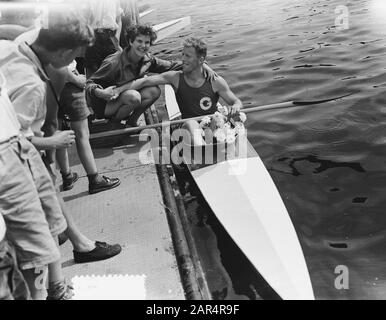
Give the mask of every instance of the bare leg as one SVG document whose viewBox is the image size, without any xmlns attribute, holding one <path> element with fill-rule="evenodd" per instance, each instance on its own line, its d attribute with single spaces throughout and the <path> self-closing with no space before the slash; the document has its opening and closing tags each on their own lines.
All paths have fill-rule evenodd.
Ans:
<svg viewBox="0 0 386 320">
<path fill-rule="evenodd" d="M 48 275 L 49 283 L 53 283 L 63 281 L 64 279 L 63 273 L 62 272 L 61 261 L 59 260 L 55 262 L 48 265 Z M 58 240 L 57 238 L 58 237 L 54 238 L 57 245 L 58 247 Z"/>
<path fill-rule="evenodd" d="M 47 276 L 47 266 L 46 266 L 38 269 L 38 270 L 34 268 L 33 269 L 23 270 L 22 271 L 23 276 L 28 286 L 31 296 L 32 300 L 44 300 L 46 297 L 45 279 L 44 278 L 46 274 Z"/>
<path fill-rule="evenodd" d="M 127 119 L 136 107 L 137 108 L 141 103 L 141 95 L 138 91 L 134 90 L 128 90 L 121 93 L 117 100 L 112 102 L 107 103 L 105 113 L 106 118 L 111 118 L 117 121 L 119 121 Z"/>
<path fill-rule="evenodd" d="M 89 175 L 98 173 L 94 157 L 90 143 L 89 138 L 90 136 L 88 124 L 88 119 L 83 119 L 85 120 L 71 122 L 71 126 L 75 133 L 76 139 L 76 146 L 78 155 L 83 166 L 88 176 Z"/>
<path fill-rule="evenodd" d="M 60 171 L 65 174 L 70 172 L 70 169 L 68 155 L 67 149 L 63 148 L 65 149 L 57 149 L 56 152 L 56 160 L 58 164 Z"/>
<path fill-rule="evenodd" d="M 140 91 L 141 98 L 141 102 L 139 106 L 136 107 L 134 111 L 130 116 L 127 123 L 133 126 L 137 126 L 137 122 L 140 116 L 159 98 L 161 94 L 161 89 L 157 86 L 153 86 L 155 87 L 148 87 L 141 90 Z"/>
<path fill-rule="evenodd" d="M 204 145 L 205 143 L 202 136 L 202 130 L 199 125 L 197 121 L 193 120 L 188 120 L 190 121 L 184 122 L 186 123 L 182 126 L 190 132 L 192 145 Z"/>
<path fill-rule="evenodd" d="M 65 280 L 63 273 L 61 262 L 60 260 L 57 261 L 48 265 L 48 295 L 47 300 L 67 300 L 72 298 L 73 294 L 72 287 L 68 286 Z M 57 236 L 56 239 L 57 245 L 58 245 Z"/>
<path fill-rule="evenodd" d="M 66 175 L 70 173 L 71 171 L 69 163 L 68 153 L 66 148 L 62 148 L 64 149 L 56 149 L 56 160 L 59 167 L 60 171 L 62 174 L 62 175 Z"/>
<path fill-rule="evenodd" d="M 62 272 L 61 263 L 60 261 L 48 265 L 48 273 L 49 283 L 51 283 L 60 282 L 64 280 L 64 277 Z"/>
<path fill-rule="evenodd" d="M 70 173 L 70 168 L 68 154 L 66 147 L 62 149 L 56 149 L 56 160 L 60 170 L 63 174 L 67 174 Z M 61 122 L 62 121 L 58 121 L 58 129 L 62 131 Z"/>
<path fill-rule="evenodd" d="M 73 186 L 74 183 L 78 180 L 78 176 L 76 173 L 72 173 L 70 166 L 69 158 L 68 153 L 68 149 L 66 148 L 62 148 L 64 149 L 57 149 L 55 150 L 56 160 L 57 163 L 62 176 L 63 184 L 63 190 L 70 190 Z M 59 130 L 63 130 L 60 124 L 59 126 Z M 61 121 L 58 122 L 61 124 Z"/>
<path fill-rule="evenodd" d="M 110 178 L 99 175 L 95 160 L 90 143 L 89 138 L 90 136 L 88 124 L 88 119 L 83 119 L 85 120 L 71 122 L 71 125 L 75 133 L 77 152 L 89 180 L 89 190 L 92 194 L 97 188 L 101 191 L 108 190 L 120 184 L 119 178 Z M 89 251 L 93 249 L 87 250 L 92 245 L 89 239 L 83 236 L 77 231 L 76 226 L 74 226 L 72 231 L 74 231 L 72 237 L 79 244 L 78 246 L 73 242 L 74 247 L 76 251 L 81 252 Z M 92 247 L 96 247 L 93 243 Z"/>
<path fill-rule="evenodd" d="M 58 198 L 62 211 L 67 223 L 67 228 L 65 232 L 66 234 L 69 238 L 73 246 L 75 251 L 82 252 L 87 252 L 93 250 L 95 247 L 95 243 L 80 232 L 73 219 L 66 209 L 62 197 L 58 193 Z"/>
</svg>

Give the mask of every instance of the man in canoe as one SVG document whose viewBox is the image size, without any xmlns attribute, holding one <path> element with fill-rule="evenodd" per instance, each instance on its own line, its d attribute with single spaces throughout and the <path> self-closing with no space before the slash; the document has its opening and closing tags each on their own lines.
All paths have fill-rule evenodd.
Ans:
<svg viewBox="0 0 386 320">
<path fill-rule="evenodd" d="M 204 41 L 197 38 L 192 37 L 185 40 L 182 53 L 182 71 L 171 71 L 141 79 L 136 80 L 125 86 L 134 92 L 143 88 L 166 84 L 171 84 L 175 91 L 177 100 L 183 119 L 188 119 L 194 117 L 214 114 L 217 110 L 217 103 L 220 97 L 227 103 L 230 114 L 236 114 L 242 107 L 242 103 L 231 90 L 225 80 L 219 76 L 215 77 L 212 81 L 208 81 L 205 77 L 203 71 L 204 62 L 207 54 L 207 47 Z M 184 127 L 191 133 L 192 144 L 197 145 L 202 145 L 203 141 L 200 127 L 198 122 L 194 120 L 189 120 L 185 122 Z"/>
<path fill-rule="evenodd" d="M 127 38 L 129 45 L 122 51 L 109 56 L 104 60 L 101 66 L 88 80 L 86 86 L 86 93 L 88 104 L 94 111 L 97 118 L 104 118 L 109 119 L 118 126 L 122 120 L 126 120 L 126 124 L 132 126 L 137 126 L 137 121 L 141 114 L 159 98 L 160 94 L 160 90 L 158 86 L 154 85 L 147 85 L 140 89 L 136 90 L 126 89 L 124 84 L 136 79 L 143 77 L 146 73 L 161 73 L 172 70 L 180 70 L 182 66 L 182 62 L 178 61 L 170 61 L 159 59 L 148 52 L 150 48 L 157 38 L 157 34 L 151 26 L 145 25 L 136 25 L 130 27 L 127 31 Z M 206 72 L 208 78 L 214 78 L 215 72 L 205 63 L 203 58 L 201 65 L 201 69 Z M 121 86 L 120 90 L 115 90 L 115 86 Z"/>
</svg>

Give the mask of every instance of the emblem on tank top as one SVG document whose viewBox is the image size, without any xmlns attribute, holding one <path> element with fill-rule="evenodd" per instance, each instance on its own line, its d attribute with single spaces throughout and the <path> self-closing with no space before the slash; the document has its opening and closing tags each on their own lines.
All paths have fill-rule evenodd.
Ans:
<svg viewBox="0 0 386 320">
<path fill-rule="evenodd" d="M 201 109 L 205 111 L 209 110 L 212 106 L 212 102 L 210 98 L 209 97 L 205 97 L 200 100 L 200 105 Z"/>
</svg>

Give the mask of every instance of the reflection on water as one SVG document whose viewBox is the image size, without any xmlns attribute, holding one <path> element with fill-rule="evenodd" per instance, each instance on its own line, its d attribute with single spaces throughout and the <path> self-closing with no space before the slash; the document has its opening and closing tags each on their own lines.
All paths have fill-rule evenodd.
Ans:
<svg viewBox="0 0 386 320">
<path fill-rule="evenodd" d="M 266 165 L 282 196 L 299 236 L 305 255 L 316 297 L 320 299 L 333 299 L 386 298 L 386 253 L 384 249 L 386 244 L 386 110 L 386 2 L 382 0 L 361 0 L 344 2 L 348 9 L 349 29 L 336 28 L 337 14 L 334 10 L 343 3 L 338 0 L 216 0 L 208 1 L 166 0 L 149 0 L 148 3 L 157 8 L 159 21 L 186 15 L 192 15 L 192 30 L 166 40 L 157 47 L 161 56 L 178 57 L 181 51 L 180 44 L 183 36 L 190 34 L 206 38 L 209 48 L 208 62 L 227 79 L 234 92 L 240 97 L 246 107 L 292 100 L 314 100 L 354 92 L 358 93 L 340 100 L 315 106 L 308 106 L 249 114 L 248 125 L 249 138 Z M 333 272 L 338 265 L 346 265 L 350 272 L 350 290 L 337 290 L 334 285 L 337 274 Z M 220 298 L 233 297 L 229 278 L 217 284 Z M 237 273 L 239 283 L 246 284 L 252 280 L 232 269 L 243 268 L 239 265 L 230 264 L 226 273 Z M 208 249 L 216 250 L 220 245 L 212 242 Z M 245 292 L 240 296 L 253 297 Z M 231 281 L 235 287 L 235 278 Z"/>
<path fill-rule="evenodd" d="M 286 158 L 281 158 L 276 161 L 285 162 L 287 166 L 291 169 L 291 172 L 287 172 L 294 176 L 298 176 L 303 174 L 298 169 L 296 165 L 299 162 L 307 161 L 307 162 L 320 165 L 313 170 L 313 173 L 317 174 L 330 169 L 342 167 L 347 167 L 359 172 L 366 172 L 359 163 L 335 162 L 334 161 L 318 159 L 315 155 L 309 155 L 309 156 L 292 159 Z M 303 167 L 300 163 L 299 167 Z"/>
</svg>

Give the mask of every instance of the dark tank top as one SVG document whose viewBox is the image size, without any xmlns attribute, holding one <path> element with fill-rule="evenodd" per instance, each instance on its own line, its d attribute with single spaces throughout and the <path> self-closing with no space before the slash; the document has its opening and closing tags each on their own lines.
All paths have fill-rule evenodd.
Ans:
<svg viewBox="0 0 386 320">
<path fill-rule="evenodd" d="M 214 92 L 211 83 L 206 80 L 200 88 L 195 88 L 188 85 L 185 80 L 183 73 L 180 72 L 178 89 L 176 93 L 176 99 L 180 108 L 181 113 L 183 119 L 188 118 L 212 114 L 217 111 L 217 103 L 219 99 L 218 93 Z"/>
</svg>

